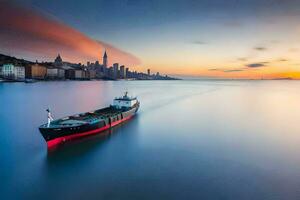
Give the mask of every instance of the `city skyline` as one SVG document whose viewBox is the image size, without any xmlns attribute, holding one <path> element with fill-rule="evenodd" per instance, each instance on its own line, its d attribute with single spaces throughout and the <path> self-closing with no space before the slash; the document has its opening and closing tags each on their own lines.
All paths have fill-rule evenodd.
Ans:
<svg viewBox="0 0 300 200">
<path fill-rule="evenodd" d="M 88 61 L 87 63 L 74 63 L 63 60 L 63 59 L 59 52 L 54 61 L 40 61 L 36 60 L 35 62 L 10 56 L 6 55 L 0 54 L 0 81 L 9 82 L 34 82 L 38 81 L 75 80 L 123 80 L 121 79 L 130 80 L 178 80 L 178 78 L 171 77 L 167 75 L 162 75 L 158 72 L 150 74 L 151 70 L 149 69 L 145 72 L 130 69 L 130 67 L 118 62 L 108 65 L 110 56 L 105 49 L 102 59 L 92 62 Z"/>
<path fill-rule="evenodd" d="M 190 0 L 160 1 L 156 0 L 148 1 L 143 0 L 139 1 L 134 0 L 92 1 L 84 2 L 58 1 L 16 0 L 12 3 L 7 1 L 1 1 L 0 39 L 1 45 L 0 52 L 32 60 L 39 58 L 46 61 L 61 53 L 68 61 L 84 63 L 99 60 L 105 49 L 112 55 L 109 65 L 117 61 L 131 67 L 135 70 L 146 72 L 149 67 L 154 71 L 159 71 L 164 74 L 188 77 L 215 78 L 240 78 L 253 79 L 300 78 L 300 65 L 299 48 L 300 42 L 298 21 L 300 17 L 298 10 L 300 6 L 300 1 L 257 0 L 235 1 L 231 0 L 227 1 L 218 0 L 212 1 L 204 0 L 198 1 Z"/>
</svg>

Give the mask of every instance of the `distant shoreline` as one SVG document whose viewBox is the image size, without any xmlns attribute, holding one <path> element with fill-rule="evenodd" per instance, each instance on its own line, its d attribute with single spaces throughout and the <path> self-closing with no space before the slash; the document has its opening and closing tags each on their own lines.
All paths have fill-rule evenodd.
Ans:
<svg viewBox="0 0 300 200">
<path fill-rule="evenodd" d="M 46 82 L 67 82 L 74 81 L 78 82 L 89 81 L 111 81 L 115 82 L 122 81 L 217 81 L 242 81 L 285 81 L 300 81 L 299 79 L 177 79 L 173 78 L 175 79 L 163 79 L 159 80 L 155 79 L 151 80 L 147 79 L 120 79 L 116 80 L 102 79 L 98 79 L 82 80 L 74 79 L 58 80 L 60 79 L 54 80 L 34 80 L 30 81 L 22 80 L 10 80 L 0 79 L 0 83 L 27 83 Z"/>
<path fill-rule="evenodd" d="M 1 79 L 0 77 L 0 83 L 28 83 L 45 82 L 61 82 L 78 81 L 166 81 L 179 80 L 183 80 L 181 79 L 151 79 L 153 80 L 145 79 L 116 79 L 118 80 L 112 79 L 81 79 L 83 80 L 77 79 L 67 79 L 61 80 L 61 79 L 43 80 L 15 80 Z"/>
<path fill-rule="evenodd" d="M 106 51 L 105 51 L 102 65 L 98 60 L 94 63 L 88 61 L 86 65 L 79 63 L 73 63 L 67 62 L 62 60 L 60 54 L 55 58 L 54 62 L 34 62 L 2 54 L 0 54 L 0 80 L 1 78 L 8 82 L 18 82 L 22 81 L 27 82 L 61 80 L 107 80 L 132 79 L 137 80 L 178 80 L 178 78 L 169 77 L 168 75 L 162 75 L 158 72 L 150 74 L 152 73 L 148 67 L 147 72 L 130 71 L 129 67 L 118 63 L 114 63 L 110 66 L 108 66 L 108 57 Z"/>
</svg>

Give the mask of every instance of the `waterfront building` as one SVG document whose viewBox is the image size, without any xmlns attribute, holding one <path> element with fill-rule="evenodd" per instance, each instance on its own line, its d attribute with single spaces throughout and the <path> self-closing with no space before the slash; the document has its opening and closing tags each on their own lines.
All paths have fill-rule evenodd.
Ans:
<svg viewBox="0 0 300 200">
<path fill-rule="evenodd" d="M 81 70 L 75 70 L 75 79 L 85 79 L 85 71 Z"/>
<path fill-rule="evenodd" d="M 138 78 L 138 74 L 137 71 L 134 71 L 133 74 L 133 78 L 137 79 Z"/>
<path fill-rule="evenodd" d="M 47 68 L 47 72 L 46 77 L 49 79 L 56 79 L 58 75 L 58 69 L 56 68 L 54 68 L 50 67 L 52 68 Z"/>
<path fill-rule="evenodd" d="M 2 67 L 2 74 L 3 78 L 17 80 L 24 80 L 25 78 L 25 68 L 22 66 L 16 66 L 13 64 L 4 64 Z"/>
<path fill-rule="evenodd" d="M 61 57 L 59 53 L 58 56 L 56 58 L 54 62 L 54 66 L 59 67 L 57 66 L 62 66 L 63 62 Z"/>
<path fill-rule="evenodd" d="M 45 78 L 47 73 L 47 68 L 45 66 L 38 64 L 31 64 L 33 65 L 26 66 L 25 71 L 25 77 L 29 79 L 40 79 L 40 80 Z"/>
<path fill-rule="evenodd" d="M 65 70 L 63 69 L 58 69 L 58 79 L 65 79 Z"/>
<path fill-rule="evenodd" d="M 120 65 L 120 78 L 124 78 L 122 79 L 126 78 L 126 74 L 125 67 L 123 64 L 121 67 Z"/>
<path fill-rule="evenodd" d="M 103 68 L 105 68 L 103 64 L 102 66 L 99 62 L 100 61 L 96 61 L 94 69 L 95 70 L 97 71 L 98 75 L 100 75 L 101 78 L 104 74 L 105 69 Z"/>
<path fill-rule="evenodd" d="M 150 69 L 147 69 L 147 75 L 150 76 Z"/>
<path fill-rule="evenodd" d="M 14 71 L 15 79 L 20 80 L 24 80 L 25 78 L 25 67 L 21 66 L 15 66 L 14 69 L 15 69 Z"/>
<path fill-rule="evenodd" d="M 108 68 L 103 66 L 102 64 L 102 71 L 104 75 L 106 75 L 108 70 Z"/>
<path fill-rule="evenodd" d="M 108 72 L 108 77 L 113 78 L 113 67 L 111 67 L 113 66 L 109 67 Z"/>
<path fill-rule="evenodd" d="M 88 71 L 88 78 L 91 79 L 95 79 L 96 77 L 96 71 L 92 70 L 88 70 L 87 73 Z"/>
<path fill-rule="evenodd" d="M 63 65 L 58 68 L 61 69 L 65 69 L 63 70 L 72 69 L 71 65 L 68 63 L 63 63 Z"/>
<path fill-rule="evenodd" d="M 103 67 L 106 68 L 107 68 L 108 64 L 108 57 L 106 51 L 106 49 L 103 56 Z"/>
<path fill-rule="evenodd" d="M 95 67 L 95 63 L 90 63 L 89 68 L 94 68 Z"/>
<path fill-rule="evenodd" d="M 71 80 L 75 79 L 75 70 L 73 69 L 68 69 L 66 70 L 65 71 L 65 78 L 67 79 L 71 79 Z"/>
<path fill-rule="evenodd" d="M 65 70 L 63 69 L 61 69 L 53 67 L 49 67 L 48 69 L 47 67 L 47 72 L 46 77 L 49 79 L 64 79 L 65 77 Z"/>
<path fill-rule="evenodd" d="M 119 78 L 119 63 L 114 63 L 113 66 L 113 78 L 115 79 Z"/>
</svg>

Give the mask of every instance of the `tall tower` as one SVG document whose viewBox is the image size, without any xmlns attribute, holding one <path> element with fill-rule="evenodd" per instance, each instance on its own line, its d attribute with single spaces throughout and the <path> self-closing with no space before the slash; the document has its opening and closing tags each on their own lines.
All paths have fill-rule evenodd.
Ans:
<svg viewBox="0 0 300 200">
<path fill-rule="evenodd" d="M 105 51 L 103 57 L 103 65 L 106 69 L 108 65 L 108 62 L 106 50 Z"/>
<path fill-rule="evenodd" d="M 56 66 L 62 66 L 63 62 L 62 64 L 62 59 L 60 55 L 59 53 L 54 62 L 55 67 Z"/>
</svg>

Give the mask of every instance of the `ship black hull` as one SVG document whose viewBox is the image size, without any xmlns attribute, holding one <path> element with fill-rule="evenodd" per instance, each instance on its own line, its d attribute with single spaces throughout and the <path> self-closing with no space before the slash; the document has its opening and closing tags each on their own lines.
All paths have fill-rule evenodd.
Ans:
<svg viewBox="0 0 300 200">
<path fill-rule="evenodd" d="M 132 108 L 108 117 L 102 121 L 99 121 L 95 123 L 86 123 L 78 126 L 72 127 L 59 127 L 51 128 L 47 127 L 44 125 L 39 128 L 40 131 L 44 139 L 46 140 L 48 148 L 59 144 L 66 141 L 94 134 L 98 134 L 119 124 L 130 119 L 135 115 L 139 108 L 139 104 L 138 104 L 133 107 Z"/>
</svg>

